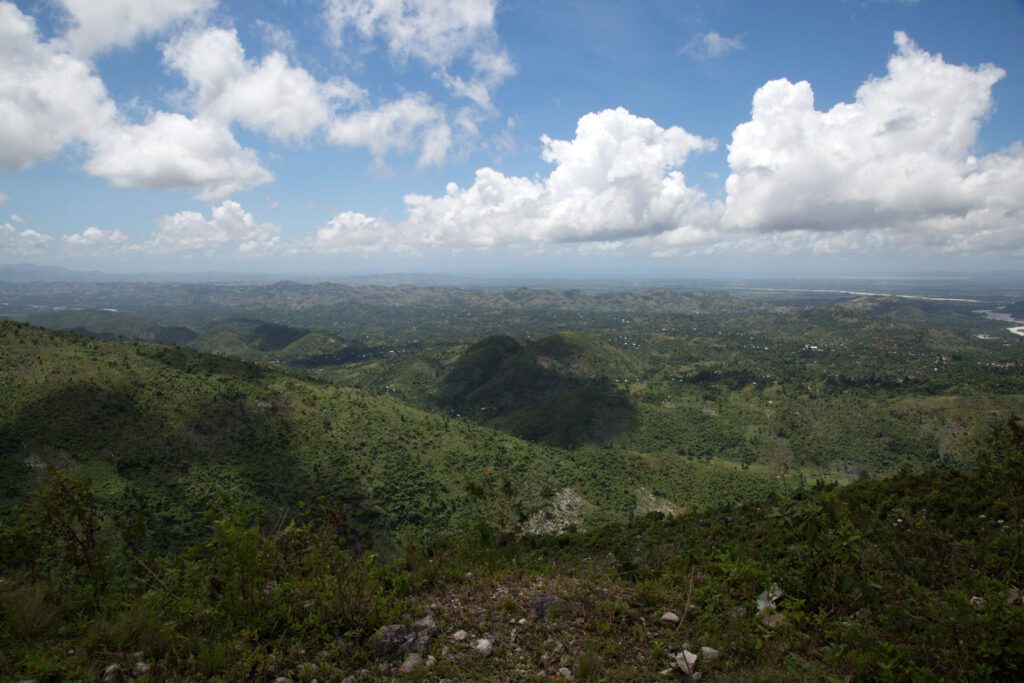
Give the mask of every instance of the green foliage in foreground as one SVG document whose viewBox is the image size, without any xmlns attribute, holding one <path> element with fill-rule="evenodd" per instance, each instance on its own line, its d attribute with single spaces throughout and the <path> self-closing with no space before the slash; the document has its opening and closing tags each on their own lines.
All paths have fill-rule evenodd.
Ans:
<svg viewBox="0 0 1024 683">
<path fill-rule="evenodd" d="M 718 660 L 697 662 L 705 680 L 1019 680 L 1024 673 L 1024 547 L 1024 424 L 1010 419 L 977 448 L 978 467 L 970 472 L 937 471 L 839 487 L 821 485 L 788 497 L 666 519 L 658 515 L 580 535 L 519 539 L 488 527 L 429 540 L 409 538 L 392 562 L 345 546 L 338 509 L 321 505 L 286 525 L 228 515 L 215 521 L 210 537 L 181 553 L 159 556 L 111 546 L 90 566 L 65 539 L 89 526 L 88 483 L 53 473 L 37 499 L 3 528 L 0 594 L 0 672 L 43 680 L 94 679 L 110 661 L 131 667 L 136 651 L 152 666 L 151 680 L 266 680 L 278 675 L 313 678 L 305 663 L 316 664 L 318 680 L 335 681 L 366 667 L 372 680 L 405 678 L 369 652 L 365 640 L 378 626 L 433 612 L 442 632 L 430 649 L 439 661 L 429 676 L 466 680 L 550 680 L 551 664 L 570 667 L 580 680 L 653 681 L 674 651 L 708 645 L 722 652 Z M 563 615 L 517 623 L 539 589 L 571 600 Z M 460 627 L 495 639 L 494 655 L 482 658 L 448 639 Z M 65 516 L 49 517 L 43 512 L 56 496 L 74 502 Z M 782 596 L 762 614 L 756 614 L 756 597 L 766 589 Z M 661 625 L 657 619 L 668 608 L 684 617 L 678 628 Z"/>
</svg>

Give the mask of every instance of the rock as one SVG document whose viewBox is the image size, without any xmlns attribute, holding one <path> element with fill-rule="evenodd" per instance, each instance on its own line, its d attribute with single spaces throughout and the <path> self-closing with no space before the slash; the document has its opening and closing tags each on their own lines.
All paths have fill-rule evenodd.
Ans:
<svg viewBox="0 0 1024 683">
<path fill-rule="evenodd" d="M 769 589 L 759 594 L 757 598 L 757 613 L 761 614 L 771 609 L 777 609 L 777 601 L 781 598 L 782 594 L 781 590 L 777 585 L 773 584 Z"/>
<path fill-rule="evenodd" d="M 274 678 L 274 683 L 293 683 L 292 679 L 288 677 L 281 676 Z"/>
<path fill-rule="evenodd" d="M 118 680 L 121 678 L 122 669 L 120 665 L 115 663 L 112 663 L 105 668 L 102 675 L 102 680 L 107 683 Z"/>
<path fill-rule="evenodd" d="M 783 623 L 785 618 L 783 614 L 775 612 L 771 612 L 763 615 L 761 621 L 768 629 L 775 629 Z"/>
<path fill-rule="evenodd" d="M 432 631 L 436 633 L 437 629 L 436 623 L 432 616 L 428 614 L 424 617 L 412 623 L 412 628 L 417 631 Z"/>
<path fill-rule="evenodd" d="M 520 625 L 524 625 L 529 622 L 528 621 L 526 618 L 520 618 L 517 623 Z"/>
<path fill-rule="evenodd" d="M 674 670 L 673 668 L 669 668 L 669 669 L 662 670 L 658 673 L 663 676 L 671 676 Z"/>
<path fill-rule="evenodd" d="M 550 614 L 555 613 L 568 607 L 570 603 L 566 600 L 556 596 L 540 596 L 532 600 L 530 604 L 532 614 L 536 620 L 542 620 Z"/>
<path fill-rule="evenodd" d="M 558 670 L 558 674 L 563 680 L 568 681 L 573 681 L 573 675 L 570 669 L 566 667 L 563 667 Z"/>
<path fill-rule="evenodd" d="M 1013 586 L 1007 593 L 1005 597 L 1005 605 L 1010 606 L 1016 604 L 1024 604 L 1024 590 Z"/>
<path fill-rule="evenodd" d="M 684 650 L 675 656 L 675 662 L 678 669 L 688 675 L 692 675 L 695 671 L 696 663 L 698 659 L 698 655 L 687 650 Z"/>
<path fill-rule="evenodd" d="M 355 677 L 350 675 L 351 676 L 346 676 L 342 681 L 341 683 L 356 683 L 356 679 Z"/>
<path fill-rule="evenodd" d="M 489 656 L 493 650 L 493 643 L 489 639 L 481 638 L 474 642 L 473 648 L 479 653 L 484 656 Z"/>
<path fill-rule="evenodd" d="M 400 673 L 412 673 L 417 668 L 424 664 L 423 658 L 417 653 L 413 652 L 407 656 L 399 669 Z"/>
<path fill-rule="evenodd" d="M 660 617 L 660 621 L 665 623 L 674 625 L 679 623 L 680 617 L 672 611 L 667 611 Z"/>
<path fill-rule="evenodd" d="M 150 667 L 145 661 L 140 660 L 137 661 L 132 670 L 132 674 L 134 677 L 138 677 L 148 673 L 150 671 Z"/>
<path fill-rule="evenodd" d="M 297 670 L 300 675 L 306 673 L 313 674 L 317 672 L 318 668 L 317 664 L 310 662 L 306 662 L 298 665 Z"/>
<path fill-rule="evenodd" d="M 707 661 L 714 661 L 720 657 L 720 652 L 715 649 L 710 647 L 705 646 L 700 648 L 700 657 Z"/>
<path fill-rule="evenodd" d="M 461 629 L 452 634 L 452 639 L 461 642 L 467 639 L 469 634 L 464 630 Z"/>
<path fill-rule="evenodd" d="M 392 658 L 396 659 L 411 652 L 415 652 L 422 655 L 428 650 L 433 640 L 434 634 L 430 630 L 414 631 L 401 624 L 394 624 L 381 627 L 367 642 L 369 649 L 379 656 Z"/>
<path fill-rule="evenodd" d="M 428 668 L 432 668 L 436 663 L 436 659 L 433 655 L 429 655 L 425 661 L 425 666 Z"/>
<path fill-rule="evenodd" d="M 980 612 L 984 611 L 986 604 L 984 599 L 978 596 L 971 596 L 969 603 L 976 612 Z"/>
<path fill-rule="evenodd" d="M 384 625 L 368 640 L 367 644 L 370 650 L 379 656 L 392 656 L 404 652 L 410 642 L 415 638 L 415 634 L 407 626 L 400 624 Z"/>
</svg>

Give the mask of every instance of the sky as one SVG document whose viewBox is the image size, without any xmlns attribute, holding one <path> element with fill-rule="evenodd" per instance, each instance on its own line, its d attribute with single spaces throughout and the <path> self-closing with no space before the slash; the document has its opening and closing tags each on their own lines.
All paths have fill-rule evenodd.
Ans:
<svg viewBox="0 0 1024 683">
<path fill-rule="evenodd" d="M 0 0 L 0 263 L 36 263 L 119 272 L 214 271 L 334 274 L 389 272 L 472 274 L 892 274 L 1024 270 L 1024 3 L 1020 0 L 821 0 L 797 1 L 607 0 Z"/>
</svg>

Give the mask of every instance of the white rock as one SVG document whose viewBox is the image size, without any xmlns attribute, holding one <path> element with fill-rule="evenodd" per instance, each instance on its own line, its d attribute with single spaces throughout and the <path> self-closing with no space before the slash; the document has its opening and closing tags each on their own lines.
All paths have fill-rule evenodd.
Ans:
<svg viewBox="0 0 1024 683">
<path fill-rule="evenodd" d="M 986 603 L 984 599 L 978 596 L 974 596 L 970 599 L 969 603 L 973 609 L 977 612 L 981 612 L 985 610 Z"/>
<path fill-rule="evenodd" d="M 114 663 L 107 666 L 104 670 L 102 680 L 106 683 L 118 680 L 120 678 L 121 668 L 119 664 Z"/>
<path fill-rule="evenodd" d="M 452 634 L 452 639 L 461 642 L 467 639 L 469 634 L 464 630 L 461 629 Z"/>
<path fill-rule="evenodd" d="M 720 656 L 720 652 L 715 649 L 710 647 L 705 646 L 700 648 L 700 657 L 708 661 L 712 661 L 718 659 Z"/>
<path fill-rule="evenodd" d="M 476 651 L 482 655 L 489 656 L 493 650 L 493 645 L 491 641 L 487 639 L 481 638 L 476 641 L 473 646 Z"/>
<path fill-rule="evenodd" d="M 417 668 L 423 665 L 423 658 L 417 653 L 410 653 L 404 661 L 399 670 L 402 673 L 411 673 Z"/>
<path fill-rule="evenodd" d="M 566 681 L 574 681 L 573 676 L 571 670 L 567 667 L 563 667 L 558 670 L 559 677 Z"/>
<path fill-rule="evenodd" d="M 425 667 L 429 668 L 433 667 L 436 663 L 436 658 L 432 655 L 428 655 L 425 661 Z"/>
<path fill-rule="evenodd" d="M 673 612 L 667 611 L 661 616 L 660 620 L 663 622 L 673 624 L 678 624 L 680 620 L 679 616 Z"/>
<path fill-rule="evenodd" d="M 695 666 L 698 659 L 698 655 L 687 650 L 684 650 L 677 654 L 675 660 L 679 670 L 688 675 L 692 675 L 695 670 Z"/>
<path fill-rule="evenodd" d="M 146 662 L 139 660 L 141 661 L 137 661 L 132 670 L 132 675 L 136 677 L 142 676 L 150 671 L 150 666 Z"/>
</svg>

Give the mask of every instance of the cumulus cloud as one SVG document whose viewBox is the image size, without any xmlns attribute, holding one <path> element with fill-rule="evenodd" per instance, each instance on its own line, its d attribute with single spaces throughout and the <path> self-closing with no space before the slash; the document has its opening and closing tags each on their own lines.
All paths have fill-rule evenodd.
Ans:
<svg viewBox="0 0 1024 683">
<path fill-rule="evenodd" d="M 143 125 L 120 125 L 95 141 L 93 155 L 85 165 L 86 172 L 106 178 L 117 187 L 193 188 L 201 199 L 216 200 L 273 180 L 273 175 L 261 165 L 255 151 L 240 146 L 226 126 L 208 120 L 158 111 Z"/>
<path fill-rule="evenodd" d="M 391 226 L 362 215 L 344 214 L 338 218 L 341 229 L 322 228 L 323 238 L 340 239 L 347 229 L 370 240 L 375 233 L 390 243 L 405 247 L 482 247 L 568 243 L 604 250 L 627 246 L 658 255 L 738 252 L 756 254 L 883 252 L 1024 252 L 1024 143 L 982 156 L 974 153 L 980 126 L 993 107 L 992 88 L 1005 74 L 998 66 L 956 66 L 918 48 L 905 34 L 898 32 L 886 75 L 865 81 L 852 102 L 838 104 L 827 111 L 816 111 L 809 82 L 769 81 L 754 94 L 751 120 L 736 127 L 729 148 L 725 201 L 717 201 L 687 184 L 680 169 L 690 153 L 714 148 L 714 143 L 677 127 L 665 128 L 620 108 L 582 116 L 574 140 L 543 139 L 543 158 L 555 168 L 544 178 L 513 177 L 487 167 L 477 170 L 472 184 L 464 189 L 451 182 L 442 196 L 407 195 L 407 218 Z"/>
<path fill-rule="evenodd" d="M 217 0 L 58 0 L 69 15 L 72 25 L 64 38 L 75 54 L 92 55 L 115 48 L 131 46 L 138 38 L 156 35 L 173 25 L 202 18 L 217 4 Z"/>
<path fill-rule="evenodd" d="M 854 102 L 837 104 L 828 111 L 816 111 L 810 83 L 781 79 L 764 84 L 754 96 L 751 120 L 735 128 L 728 158 L 731 171 L 726 183 L 727 197 L 723 223 L 726 228 L 771 231 L 851 232 L 885 230 L 888 245 L 927 245 L 944 249 L 977 248 L 1021 241 L 1019 224 L 1024 208 L 1024 156 L 1020 145 L 981 157 L 972 154 L 980 125 L 992 107 L 992 86 L 1004 76 L 1004 70 L 989 64 L 975 68 L 946 63 L 941 56 L 922 51 L 904 33 L 896 33 L 897 52 L 889 61 L 887 75 L 866 81 L 858 90 Z"/>
<path fill-rule="evenodd" d="M 26 229 L 20 232 L 12 225 L 8 223 L 0 225 L 0 254 L 27 255 L 32 255 L 40 253 L 45 245 L 50 241 L 51 237 L 31 229 Z"/>
<path fill-rule="evenodd" d="M 179 114 L 155 113 L 142 125 L 125 121 L 108 95 L 101 79 L 86 62 L 67 53 L 60 41 L 41 41 L 33 19 L 21 13 L 12 3 L 0 2 L 0 121 L 0 166 L 18 171 L 51 158 L 67 146 L 77 142 L 86 144 L 90 155 L 84 165 L 86 172 L 108 179 L 117 187 L 190 188 L 201 198 L 215 199 L 268 182 L 274 177 L 261 166 L 255 150 L 241 148 L 225 123 L 215 119 L 188 118 Z M 266 107 L 264 115 L 272 119 L 277 113 Z"/>
<path fill-rule="evenodd" d="M 62 246 L 67 249 L 77 251 L 83 251 L 95 253 L 109 253 L 118 251 L 125 246 L 129 238 L 124 232 L 118 229 L 105 230 L 95 227 L 89 227 L 81 232 L 61 236 Z"/>
<path fill-rule="evenodd" d="M 477 170 L 473 184 L 465 190 L 450 182 L 443 197 L 412 195 L 406 196 L 407 218 L 396 226 L 387 226 L 359 214 L 341 214 L 318 233 L 318 240 L 345 244 L 348 233 L 406 248 L 438 246 L 457 247 L 488 247 L 502 245 L 538 245 L 555 242 L 615 241 L 683 227 L 694 223 L 711 219 L 717 209 L 698 191 L 687 186 L 679 168 L 691 152 L 713 149 L 715 143 L 676 127 L 662 128 L 652 121 L 619 108 L 586 115 L 579 120 L 574 140 L 555 140 L 544 135 L 542 157 L 555 168 L 542 180 L 507 176 L 489 167 Z"/>
<path fill-rule="evenodd" d="M 743 49 L 744 45 L 740 36 L 730 37 L 724 36 L 714 31 L 699 34 L 683 47 L 682 51 L 692 57 L 703 60 L 716 59 Z"/>
<path fill-rule="evenodd" d="M 0 192 L 0 206 L 4 205 L 9 201 L 9 197 L 5 192 L 1 191 Z"/>
<path fill-rule="evenodd" d="M 299 245 L 298 250 L 312 249 L 317 253 L 373 253 L 382 251 L 387 247 L 401 250 L 407 247 L 396 240 L 396 231 L 394 226 L 383 220 L 360 213 L 347 211 L 337 214 L 325 225 L 318 229 L 312 242 Z"/>
<path fill-rule="evenodd" d="M 210 28 L 186 33 L 165 45 L 164 62 L 185 75 L 192 97 L 192 107 L 203 117 L 227 125 L 233 122 L 282 140 L 301 140 L 331 119 L 336 106 L 350 106 L 365 98 L 365 91 L 345 78 L 323 83 L 319 82 L 305 69 L 290 65 L 287 57 L 281 51 L 273 51 L 257 63 L 248 59 L 234 29 Z"/>
<path fill-rule="evenodd" d="M 109 125 L 115 119 L 116 107 L 108 97 L 103 83 L 88 64 L 63 52 L 54 42 L 41 42 L 34 20 L 23 14 L 12 3 L 2 2 L 0 6 L 0 122 L 0 166 L 14 170 L 21 170 L 51 158 L 72 141 L 92 138 L 97 130 Z"/>
<path fill-rule="evenodd" d="M 451 145 L 451 131 L 443 110 L 434 104 L 423 94 L 409 94 L 400 99 L 386 103 L 376 108 L 365 109 L 337 117 L 330 125 L 327 136 L 330 141 L 337 144 L 352 146 L 366 146 L 379 161 L 391 151 L 407 151 L 420 148 L 418 163 L 420 167 L 442 164 Z"/>
<path fill-rule="evenodd" d="M 400 60 L 415 58 L 435 69 L 438 76 L 455 94 L 468 98 L 485 108 L 490 108 L 492 90 L 515 72 L 514 65 L 498 39 L 495 27 L 496 0 L 330 0 L 326 0 L 324 11 L 332 40 L 337 47 L 342 47 L 353 34 L 365 40 L 382 39 L 390 54 Z M 468 75 L 454 75 L 453 70 L 459 60 L 468 63 Z"/>
<path fill-rule="evenodd" d="M 208 254 L 224 247 L 234 247 L 237 254 L 254 255 L 274 251 L 280 244 L 280 227 L 268 222 L 259 222 L 237 202 L 228 200 L 213 208 L 209 219 L 199 212 L 183 211 L 162 217 L 157 232 L 146 242 L 136 247 L 140 251 L 155 253 L 173 253 Z"/>
</svg>

